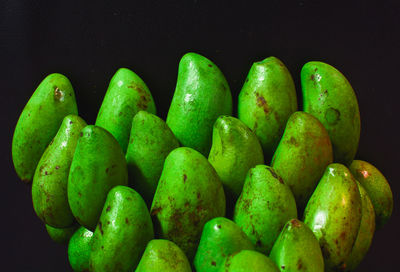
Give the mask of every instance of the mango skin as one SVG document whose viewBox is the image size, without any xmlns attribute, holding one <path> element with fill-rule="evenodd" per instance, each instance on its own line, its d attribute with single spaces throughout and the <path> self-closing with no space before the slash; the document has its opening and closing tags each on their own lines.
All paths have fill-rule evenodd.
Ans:
<svg viewBox="0 0 400 272">
<path fill-rule="evenodd" d="M 238 253 L 230 255 L 225 260 L 224 264 L 220 267 L 219 272 L 257 272 L 261 271 L 266 272 L 279 272 L 279 270 L 272 260 L 263 254 L 256 251 L 248 250 L 243 250 Z"/>
<path fill-rule="evenodd" d="M 152 96 L 147 86 L 141 78 L 134 72 L 126 68 L 119 68 L 111 80 L 98 114 L 95 125 L 102 127 L 109 131 L 116 139 L 125 153 L 128 145 L 129 135 L 131 129 L 132 119 L 136 113 L 141 110 L 145 110 L 151 113 L 156 114 L 156 109 L 155 104 Z"/>
<path fill-rule="evenodd" d="M 147 246 L 139 263 L 135 272 L 151 272 L 155 271 L 172 272 L 174 271 L 179 272 L 192 272 L 191 267 L 189 262 L 183 251 L 174 243 L 170 241 L 162 239 L 156 239 L 150 241 Z"/>
<path fill-rule="evenodd" d="M 143 111 L 139 111 L 134 117 L 132 121 L 132 126 L 129 143 L 126 154 L 126 158 L 128 169 L 130 182 L 132 186 L 144 199 L 150 207 L 162 171 L 165 159 L 170 152 L 179 146 L 179 142 L 165 122 L 160 118 L 153 114 Z"/>
<path fill-rule="evenodd" d="M 288 119 L 293 112 L 297 111 L 297 97 L 294 83 L 290 73 L 286 67 L 280 60 L 275 57 L 269 57 L 253 64 L 248 74 L 245 82 L 239 94 L 238 103 L 238 118 L 242 121 L 256 134 L 260 141 L 264 152 L 265 159 L 269 161 L 275 150 L 284 131 L 285 126 Z"/>
<path fill-rule="evenodd" d="M 117 185 L 128 185 L 128 176 L 125 158 L 121 148 L 116 140 L 109 132 L 102 128 L 93 125 L 89 125 L 82 129 L 75 151 L 70 170 L 67 189 L 68 195 L 68 201 L 72 212 L 79 224 L 93 231 L 95 228 L 101 213 L 107 194 L 111 188 Z"/>
<path fill-rule="evenodd" d="M 309 227 L 302 222 L 296 219 L 292 219 L 286 223 L 274 245 L 269 256 L 271 260 L 275 262 L 280 270 L 281 271 L 299 271 L 320 272 L 324 272 L 324 262 L 321 250 L 318 241 Z"/>
<path fill-rule="evenodd" d="M 351 252 L 357 237 L 361 220 L 361 200 L 359 190 L 356 181 L 348 169 L 343 164 L 334 163 L 329 165 L 309 201 L 304 213 L 304 223 L 309 226 L 318 240 L 324 257 L 325 267 L 325 271 L 344 271 L 346 268 L 346 263 Z"/>
<path fill-rule="evenodd" d="M 76 115 L 69 115 L 64 118 L 59 130 L 55 137 L 46 149 L 38 164 L 32 183 L 32 200 L 34 209 L 39 218 L 47 224 L 57 228 L 63 228 L 71 226 L 75 221 L 74 217 L 69 206 L 67 194 L 68 176 L 72 160 L 80 133 L 86 123 L 83 119 Z"/>
<path fill-rule="evenodd" d="M 136 268 L 148 242 L 154 238 L 153 227 L 148 209 L 143 199 L 137 192 L 130 188 L 125 186 L 117 186 L 109 191 L 99 222 L 94 230 L 92 249 L 89 262 L 90 270 L 94 272 L 109 271 L 131 271 Z"/>
<path fill-rule="evenodd" d="M 312 61 L 305 64 L 301 71 L 301 82 L 303 97 L 303 107 L 304 111 L 314 115 L 324 126 L 327 130 L 332 142 L 334 158 L 334 162 L 350 165 L 356 154 L 359 142 L 361 125 L 359 109 L 356 96 L 352 87 L 343 74 L 333 67 L 323 62 Z"/>
<path fill-rule="evenodd" d="M 211 139 L 213 124 L 219 115 L 232 115 L 232 96 L 227 82 L 223 74 L 215 64 L 206 58 L 196 53 L 187 53 L 181 59 L 179 65 L 177 82 L 175 92 L 171 103 L 166 122 L 182 145 L 193 148 L 207 157 L 211 147 Z"/>
<path fill-rule="evenodd" d="M 91 249 L 92 244 L 93 232 L 81 226 L 81 227 L 77 229 L 70 239 L 68 245 L 68 258 L 72 269 L 76 272 L 82 272 L 89 271 L 89 260 Z"/>
<path fill-rule="evenodd" d="M 227 256 L 238 252 L 242 250 L 255 250 L 254 246 L 250 240 L 242 230 L 232 221 L 223 217 L 217 217 L 207 222 L 204 226 L 202 234 L 194 260 L 194 266 L 197 272 L 217 272 Z"/>
<path fill-rule="evenodd" d="M 283 227 L 288 220 L 293 218 L 297 218 L 297 211 L 295 199 L 290 189 L 271 167 L 264 165 L 258 165 L 248 171 L 242 192 L 236 204 L 234 214 L 234 221 L 247 235 L 255 246 L 256 250 L 263 253 L 269 254 L 274 242 L 279 235 Z"/>
<path fill-rule="evenodd" d="M 376 167 L 369 163 L 361 160 L 354 160 L 350 166 L 350 170 L 356 179 L 356 180 L 360 182 L 363 187 L 367 192 L 370 199 L 374 207 L 376 224 L 376 228 L 379 229 L 383 227 L 387 222 L 390 218 L 392 213 L 393 207 L 393 194 L 391 190 L 390 186 L 387 180 L 384 176 Z"/>
<path fill-rule="evenodd" d="M 364 258 L 368 251 L 372 242 L 375 230 L 375 214 L 372 202 L 371 201 L 366 190 L 362 186 L 358 181 L 357 183 L 361 198 L 362 213 L 359 231 L 351 253 L 347 260 L 346 271 L 353 271 L 361 262 Z"/>
<path fill-rule="evenodd" d="M 157 238 L 158 237 L 170 240 L 177 244 L 185 253 L 189 260 L 192 261 L 204 226 L 206 222 L 213 218 L 225 215 L 225 197 L 222 184 L 216 172 L 206 158 L 196 150 L 186 147 L 181 147 L 174 150 L 167 156 L 151 207 L 151 213 Z"/>
<path fill-rule="evenodd" d="M 49 225 L 45 224 L 45 227 L 51 239 L 55 242 L 61 244 L 66 244 L 79 226 L 79 225 L 76 224 L 66 228 L 55 228 Z"/>
<path fill-rule="evenodd" d="M 38 163 L 43 153 L 50 142 L 56 134 L 65 116 L 71 114 L 77 115 L 78 111 L 73 88 L 69 80 L 63 74 L 54 73 L 47 76 L 39 85 L 25 106 L 19 118 L 14 132 L 12 144 L 12 157 L 14 166 L 18 176 L 23 182 L 28 183 L 32 180 Z"/>
<path fill-rule="evenodd" d="M 213 128 L 212 145 L 208 159 L 210 163 L 214 168 L 222 181 L 227 196 L 231 196 L 236 201 L 241 192 L 246 175 L 249 169 L 259 164 L 263 164 L 264 162 L 263 150 L 257 137 L 243 122 L 236 118 L 228 116 L 220 116 L 216 121 Z"/>
<path fill-rule="evenodd" d="M 313 116 L 304 112 L 296 112 L 291 115 L 288 121 L 282 138 L 274 154 L 271 164 L 278 174 L 290 188 L 295 198 L 299 214 L 302 213 L 310 197 L 328 165 L 333 162 L 332 145 L 328 133 L 321 123 Z"/>
</svg>

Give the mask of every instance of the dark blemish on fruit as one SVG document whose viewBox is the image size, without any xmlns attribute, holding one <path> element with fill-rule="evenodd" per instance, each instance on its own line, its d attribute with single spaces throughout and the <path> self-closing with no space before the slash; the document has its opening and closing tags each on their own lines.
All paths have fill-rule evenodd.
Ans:
<svg viewBox="0 0 400 272">
<path fill-rule="evenodd" d="M 197 199 L 200 199 L 201 195 L 200 192 L 197 192 Z"/>
<path fill-rule="evenodd" d="M 189 202 L 185 202 L 184 206 L 187 207 L 191 206 L 190 205 L 190 203 Z"/>
<path fill-rule="evenodd" d="M 212 266 L 216 266 L 216 262 L 214 261 L 212 261 L 211 264 Z"/>
<path fill-rule="evenodd" d="M 81 192 L 78 192 L 78 196 L 81 197 L 82 197 L 82 196 Z"/>
<path fill-rule="evenodd" d="M 256 103 L 258 107 L 262 107 L 264 111 L 265 114 L 268 114 L 269 112 L 268 106 L 266 101 L 264 97 L 257 92 L 256 93 Z"/>
<path fill-rule="evenodd" d="M 73 124 L 73 121 L 69 121 L 69 124 Z"/>
<path fill-rule="evenodd" d="M 325 118 L 328 124 L 333 125 L 335 125 L 340 119 L 340 111 L 336 109 L 331 107 L 332 108 L 328 108 L 325 113 Z"/>
<path fill-rule="evenodd" d="M 111 208 L 109 205 L 106 209 L 106 212 L 108 212 L 112 209 Z"/>
<path fill-rule="evenodd" d="M 54 98 L 59 101 L 62 101 L 64 97 L 64 94 L 57 86 L 54 91 Z"/>
<path fill-rule="evenodd" d="M 340 235 L 340 239 L 345 240 L 346 238 L 346 232 L 342 232 Z"/>
<path fill-rule="evenodd" d="M 245 81 L 247 83 L 249 80 L 247 77 Z"/>
<path fill-rule="evenodd" d="M 300 270 L 303 268 L 303 264 L 301 259 L 299 259 L 297 263 L 297 267 L 299 271 Z"/>
<path fill-rule="evenodd" d="M 103 244 L 101 247 L 102 251 L 104 248 Z"/>
<path fill-rule="evenodd" d="M 80 132 L 80 137 L 84 136 L 83 135 L 83 132 Z"/>
<path fill-rule="evenodd" d="M 266 168 L 271 174 L 275 179 L 278 179 L 278 176 L 272 168 L 266 167 Z"/>
<path fill-rule="evenodd" d="M 311 76 L 311 80 L 313 80 L 314 82 L 315 76 L 313 73 Z"/>
<path fill-rule="evenodd" d="M 221 229 L 221 225 L 217 225 L 218 228 Z"/>
<path fill-rule="evenodd" d="M 295 219 L 293 219 L 290 221 L 293 227 L 300 227 L 301 225 L 299 221 Z"/>
<path fill-rule="evenodd" d="M 183 178 L 184 183 L 185 183 L 187 179 L 187 175 L 185 174 L 184 173 Z"/>
<path fill-rule="evenodd" d="M 59 169 L 61 167 L 57 165 L 55 168 L 55 169 Z"/>
<path fill-rule="evenodd" d="M 152 216 L 158 214 L 162 209 L 162 207 L 160 207 L 153 209 L 153 211 L 151 213 Z"/>
<path fill-rule="evenodd" d="M 214 67 L 210 64 L 208 64 L 208 67 Z"/>
<path fill-rule="evenodd" d="M 127 218 L 125 218 L 125 223 L 128 224 L 129 224 L 129 219 Z"/>
<path fill-rule="evenodd" d="M 98 226 L 99 226 L 99 230 L 100 230 L 102 236 L 104 233 L 102 227 L 102 223 L 103 222 L 99 221 Z"/>
<path fill-rule="evenodd" d="M 48 173 L 49 172 L 45 171 L 45 175 L 48 175 Z"/>
<path fill-rule="evenodd" d="M 285 269 L 285 266 L 283 265 L 282 264 L 281 269 Z"/>
</svg>

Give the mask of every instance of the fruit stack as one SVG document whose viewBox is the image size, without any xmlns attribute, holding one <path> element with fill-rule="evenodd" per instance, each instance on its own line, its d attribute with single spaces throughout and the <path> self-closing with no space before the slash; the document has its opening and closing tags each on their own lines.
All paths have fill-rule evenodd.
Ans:
<svg viewBox="0 0 400 272">
<path fill-rule="evenodd" d="M 69 80 L 61 74 L 51 74 L 42 81 L 26 105 L 17 123 L 12 144 L 12 157 L 17 174 L 24 181 L 32 184 L 32 199 L 35 212 L 44 223 L 51 238 L 57 242 L 68 243 L 68 255 L 71 266 L 75 271 L 226 271 L 353 271 L 362 260 L 370 246 L 376 227 L 381 228 L 391 216 L 393 199 L 389 184 L 381 172 L 368 162 L 355 160 L 360 134 L 360 117 L 357 99 L 349 82 L 338 70 L 323 62 L 307 62 L 301 70 L 301 84 L 303 99 L 303 111 L 299 111 L 294 82 L 287 68 L 278 58 L 270 57 L 252 65 L 238 98 L 237 118 L 232 116 L 232 95 L 224 75 L 213 62 L 196 53 L 186 53 L 180 61 L 176 88 L 166 121 L 157 116 L 154 100 L 147 86 L 138 75 L 126 68 L 119 69 L 111 80 L 94 125 L 88 125 L 78 114 L 74 91 Z"/>
</svg>

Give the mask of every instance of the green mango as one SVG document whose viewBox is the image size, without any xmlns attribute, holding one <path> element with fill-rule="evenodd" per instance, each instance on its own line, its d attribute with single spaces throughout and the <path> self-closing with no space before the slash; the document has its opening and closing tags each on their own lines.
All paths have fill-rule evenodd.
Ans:
<svg viewBox="0 0 400 272">
<path fill-rule="evenodd" d="M 169 110 L 166 122 L 180 142 L 184 146 L 191 147 L 207 157 L 211 147 L 211 139 L 213 124 L 219 115 L 232 115 L 232 98 L 229 86 L 223 74 L 215 64 L 206 58 L 196 53 L 187 53 L 180 59 L 176 89 Z"/>
<path fill-rule="evenodd" d="M 70 82 L 64 75 L 55 73 L 49 75 L 41 82 L 24 108 L 20 116 L 15 129 L 12 142 L 12 157 L 15 169 L 20 179 L 27 183 L 31 181 L 34 175 L 36 167 L 43 153 L 50 142 L 56 134 L 61 124 L 64 117 L 69 114 L 78 114 L 74 91 Z"/>
<path fill-rule="evenodd" d="M 297 110 L 297 100 L 295 86 L 290 73 L 286 67 L 280 60 L 275 57 L 269 57 L 253 64 L 248 74 L 244 84 L 239 94 L 238 101 L 238 118 L 242 121 L 256 134 L 260 141 L 264 152 L 265 158 L 269 160 L 272 156 L 284 131 L 286 123 L 291 114 Z"/>
<path fill-rule="evenodd" d="M 303 110 L 313 115 L 324 125 L 328 132 L 332 142 L 334 158 L 334 162 L 342 163 L 346 165 L 350 165 L 357 151 L 359 142 L 360 132 L 360 116 L 358 104 L 356 96 L 352 87 L 346 78 L 335 68 L 325 63 L 313 61 L 305 64 L 301 71 L 301 82 L 303 97 Z"/>
<path fill-rule="evenodd" d="M 120 68 L 114 75 L 111 80 L 101 106 L 99 110 L 95 125 L 106 129 L 113 135 L 118 142 L 125 154 L 128 145 L 129 135 L 131 129 L 132 119 L 136 113 L 141 110 L 145 110 L 151 113 L 156 114 L 156 109 L 155 104 L 152 96 L 147 86 L 141 78 L 132 71 L 126 68 Z"/>
<path fill-rule="evenodd" d="M 177 244 L 185 253 L 189 260 L 192 261 L 205 223 L 212 218 L 225 215 L 225 197 L 222 184 L 215 170 L 204 156 L 196 150 L 186 147 L 181 147 L 174 150 L 167 156 L 151 207 L 151 212 L 157 237 L 170 240 Z"/>
<path fill-rule="evenodd" d="M 278 174 L 290 188 L 295 198 L 299 214 L 303 211 L 310 197 L 322 176 L 327 166 L 333 162 L 333 157 L 331 141 L 327 132 L 323 125 L 313 116 L 304 112 L 296 112 L 292 114 L 287 123 L 285 131 L 272 159 L 271 164 Z"/>
<path fill-rule="evenodd" d="M 107 198 L 98 223 L 94 232 L 92 248 L 89 261 L 90 271 L 94 271 L 98 272 L 105 271 L 131 271 L 136 268 L 148 242 L 154 238 L 153 227 L 148 209 L 143 199 L 137 192 L 130 188 L 125 186 L 116 186 L 108 193 Z"/>
<path fill-rule="evenodd" d="M 79 226 L 76 224 L 66 228 L 55 228 L 49 225 L 45 224 L 46 229 L 48 233 L 48 234 L 53 241 L 57 243 L 62 244 L 68 243 L 68 242 L 70 238 L 74 233 Z"/>
<path fill-rule="evenodd" d="M 221 180 L 224 186 L 225 192 L 228 200 L 230 195 L 236 201 L 241 192 L 246 175 L 249 169 L 259 164 L 263 164 L 264 162 L 263 152 L 259 141 L 257 137 L 243 122 L 236 118 L 228 116 L 220 116 L 216 121 L 213 128 L 212 145 L 208 160 L 215 169 Z"/>
<path fill-rule="evenodd" d="M 139 111 L 134 117 L 132 121 L 132 126 L 129 143 L 126 154 L 126 158 L 128 169 L 130 182 L 135 189 L 144 199 L 150 207 L 162 171 L 165 159 L 172 150 L 179 147 L 179 143 L 175 136 L 164 121 L 155 115 L 144 111 Z"/>
<path fill-rule="evenodd" d="M 128 176 L 126 162 L 124 155 L 120 146 L 113 136 L 103 128 L 91 125 L 88 125 L 81 131 L 71 165 L 69 175 L 67 191 L 68 195 L 68 201 L 72 212 L 79 224 L 90 230 L 94 230 L 100 216 L 107 194 L 111 188 L 117 185 L 128 185 Z"/>
<path fill-rule="evenodd" d="M 324 261 L 318 241 L 308 226 L 296 219 L 289 220 L 284 227 L 272 248 L 270 255 L 271 260 L 275 262 L 280 270 L 281 271 L 299 271 L 320 272 L 324 272 Z"/>
<path fill-rule="evenodd" d="M 80 272 L 89 271 L 89 260 L 93 238 L 93 232 L 81 226 L 79 229 L 77 229 L 70 239 L 68 246 L 68 256 L 69 262 L 72 268 L 76 272 Z"/>
<path fill-rule="evenodd" d="M 194 266 L 197 272 L 217 272 L 227 256 L 238 252 L 242 250 L 255 250 L 254 246 L 250 240 L 242 230 L 232 221 L 223 217 L 217 217 L 207 222 L 204 226 L 202 234 L 194 260 Z"/>
<path fill-rule="evenodd" d="M 361 200 L 359 190 L 356 181 L 348 169 L 342 164 L 335 163 L 329 165 L 309 201 L 304 212 L 304 223 L 309 226 L 318 240 L 324 257 L 325 267 L 325 271 L 343 271 L 346 267 L 346 262 L 351 252 L 359 230 L 361 218 Z"/>
<path fill-rule="evenodd" d="M 77 115 L 67 115 L 64 119 L 56 135 L 45 151 L 37 166 L 32 184 L 32 200 L 34 209 L 39 218 L 48 225 L 59 228 L 63 228 L 71 226 L 75 220 L 68 203 L 67 190 L 69 172 L 72 160 L 81 130 L 86 126 L 86 122 Z"/>
<path fill-rule="evenodd" d="M 192 272 L 191 267 L 189 262 L 183 251 L 174 243 L 170 241 L 162 239 L 155 240 L 151 240 L 148 244 L 135 272 L 152 272 L 156 271 L 169 272 Z"/>
<path fill-rule="evenodd" d="M 269 258 L 263 254 L 256 251 L 248 250 L 243 250 L 239 252 L 231 255 L 226 258 L 225 261 L 218 271 L 221 272 L 279 272 L 279 270 L 274 262 Z"/>
<path fill-rule="evenodd" d="M 358 188 L 360 193 L 361 199 L 362 212 L 360 226 L 358 234 L 350 255 L 348 258 L 346 268 L 347 271 L 353 271 L 361 262 L 368 251 L 370 247 L 374 235 L 375 229 L 375 214 L 374 210 L 373 205 L 369 197 L 367 192 L 359 182 L 357 182 Z"/>
<path fill-rule="evenodd" d="M 387 222 L 390 218 L 392 213 L 393 207 L 393 194 L 389 184 L 387 180 L 384 176 L 376 167 L 369 163 L 361 160 L 354 160 L 349 168 L 353 175 L 361 184 L 365 188 L 372 203 L 375 211 L 376 227 L 378 229 L 382 228 Z"/>
<path fill-rule="evenodd" d="M 273 244 L 287 221 L 293 218 L 297 218 L 297 211 L 295 199 L 290 189 L 276 173 L 271 167 L 264 165 L 259 165 L 250 169 L 246 177 L 242 192 L 236 204 L 234 214 L 234 221 L 247 235 L 255 246 L 257 250 L 263 253 L 269 254 Z"/>
</svg>

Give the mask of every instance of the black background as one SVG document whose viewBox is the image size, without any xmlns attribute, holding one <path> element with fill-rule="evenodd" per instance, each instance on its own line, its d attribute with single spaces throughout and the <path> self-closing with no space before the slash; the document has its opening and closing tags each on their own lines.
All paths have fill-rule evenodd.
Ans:
<svg viewBox="0 0 400 272">
<path fill-rule="evenodd" d="M 396 1 L 348 1 L 344 6 L 335 1 L 265 1 L 261 4 L 243 1 L 239 4 L 225 2 L 183 1 L 179 2 L 163 1 L 99 1 L 95 4 L 82 1 L 75 3 L 68 1 L 62 2 L 2 0 L 0 6 L 1 132 L 2 185 L 1 194 L 1 246 L 6 258 L 0 266 L 10 267 L 12 271 L 70 271 L 65 246 L 56 244 L 50 240 L 42 223 L 35 215 L 31 203 L 30 187 L 18 180 L 11 161 L 11 144 L 12 134 L 20 113 L 36 87 L 47 74 L 57 72 L 65 74 L 71 81 L 75 89 L 80 115 L 89 123 L 93 123 L 110 79 L 119 66 L 131 68 L 147 83 L 154 97 L 159 115 L 165 119 L 174 90 L 179 60 L 184 53 L 191 51 L 205 55 L 217 64 L 226 76 L 231 88 L 236 109 L 237 96 L 252 63 L 272 55 L 281 59 L 291 71 L 300 96 L 299 72 L 304 63 L 311 60 L 320 60 L 333 65 L 345 74 L 353 86 L 358 97 L 362 122 L 361 138 L 357 158 L 372 162 L 386 175 L 392 187 L 395 202 L 393 217 L 383 229 L 377 231 L 369 253 L 358 271 L 394 271 L 398 261 L 399 223 L 398 196 L 400 189 L 398 170 L 398 155 L 399 151 L 398 128 L 399 107 L 398 96 L 399 89 L 400 9 Z"/>
</svg>

